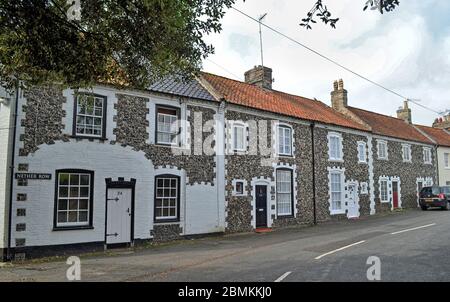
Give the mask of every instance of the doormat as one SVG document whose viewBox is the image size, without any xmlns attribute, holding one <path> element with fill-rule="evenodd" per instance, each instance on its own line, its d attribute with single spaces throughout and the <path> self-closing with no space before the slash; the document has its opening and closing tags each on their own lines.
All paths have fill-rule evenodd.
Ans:
<svg viewBox="0 0 450 302">
<path fill-rule="evenodd" d="M 272 229 L 270 228 L 259 228 L 255 229 L 255 232 L 258 233 L 267 233 L 272 232 Z"/>
</svg>

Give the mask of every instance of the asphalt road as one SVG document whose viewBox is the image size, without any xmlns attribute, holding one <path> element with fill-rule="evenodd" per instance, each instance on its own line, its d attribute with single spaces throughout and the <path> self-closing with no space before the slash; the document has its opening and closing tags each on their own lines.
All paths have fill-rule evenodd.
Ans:
<svg viewBox="0 0 450 302">
<path fill-rule="evenodd" d="M 182 241 L 164 246 L 113 251 L 113 255 L 102 254 L 81 258 L 81 281 L 262 281 L 277 281 L 281 282 L 304 281 L 368 281 L 367 272 L 376 262 L 367 263 L 369 257 L 379 257 L 379 269 L 371 272 L 378 272 L 382 281 L 450 281 L 450 212 L 436 210 L 424 212 L 412 210 L 357 220 L 323 224 L 315 227 L 288 229 L 265 234 L 243 234 Z M 66 272 L 68 265 L 62 261 L 14 264 L 0 265 L 0 281 L 67 281 Z"/>
</svg>

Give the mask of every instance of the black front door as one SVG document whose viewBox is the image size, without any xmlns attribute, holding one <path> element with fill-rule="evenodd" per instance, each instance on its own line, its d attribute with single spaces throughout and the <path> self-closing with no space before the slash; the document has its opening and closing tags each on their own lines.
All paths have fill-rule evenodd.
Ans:
<svg viewBox="0 0 450 302">
<path fill-rule="evenodd" d="M 256 186 L 256 227 L 259 228 L 263 227 L 267 227 L 267 186 Z"/>
</svg>

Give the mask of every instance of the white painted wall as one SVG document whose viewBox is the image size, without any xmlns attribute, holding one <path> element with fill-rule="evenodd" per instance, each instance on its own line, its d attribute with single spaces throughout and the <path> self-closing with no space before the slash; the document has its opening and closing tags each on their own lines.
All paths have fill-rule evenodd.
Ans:
<svg viewBox="0 0 450 302">
<path fill-rule="evenodd" d="M 7 233 L 8 209 L 10 186 L 9 178 L 10 174 L 9 165 L 10 167 L 11 156 L 10 152 L 12 144 L 13 128 L 13 118 L 12 114 L 14 110 L 14 98 L 10 96 L 9 101 L 0 101 L 0 248 L 3 248 L 7 246 Z M 0 88 L 0 96 L 6 96 L 6 92 Z"/>
<path fill-rule="evenodd" d="M 438 161 L 439 181 L 439 185 L 443 186 L 447 185 L 448 182 L 450 182 L 450 167 L 445 167 L 444 159 L 444 155 L 445 153 L 450 154 L 450 148 L 448 147 L 438 147 L 437 150 Z"/>
<path fill-rule="evenodd" d="M 29 173 L 52 173 L 52 180 L 48 181 L 40 180 L 29 180 L 26 187 L 14 186 L 14 193 L 25 193 L 29 196 L 26 202 L 14 202 L 13 209 L 14 214 L 17 207 L 25 207 L 27 211 L 27 217 L 17 217 L 13 214 L 13 227 L 18 223 L 26 223 L 26 232 L 13 232 L 12 244 L 15 245 L 15 238 L 26 238 L 26 246 L 50 245 L 100 241 L 104 241 L 106 178 L 111 178 L 116 181 L 118 177 L 124 177 L 126 181 L 136 177 L 135 206 L 135 238 L 149 238 L 153 220 L 153 165 L 142 152 L 135 152 L 131 148 L 84 140 L 79 142 L 73 141 L 67 143 L 59 142 L 53 145 L 42 145 L 35 154 L 20 160 L 29 164 Z M 53 231 L 55 183 L 55 170 L 69 168 L 90 170 L 94 172 L 93 230 Z"/>
<path fill-rule="evenodd" d="M 218 212 L 219 211 L 217 199 L 217 186 L 207 185 L 200 185 L 196 184 L 186 186 L 186 200 L 185 227 L 184 235 L 222 232 L 224 231 L 224 227 L 219 219 Z"/>
</svg>

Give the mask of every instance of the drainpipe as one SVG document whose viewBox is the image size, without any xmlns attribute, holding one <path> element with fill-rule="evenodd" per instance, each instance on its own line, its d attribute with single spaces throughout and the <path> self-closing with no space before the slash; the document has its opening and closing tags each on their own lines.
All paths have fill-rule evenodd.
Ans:
<svg viewBox="0 0 450 302">
<path fill-rule="evenodd" d="M 316 194 L 315 165 L 315 139 L 314 134 L 315 124 L 313 121 L 310 125 L 311 131 L 311 135 L 312 155 L 312 180 L 313 200 L 313 222 L 315 226 L 317 223 L 316 204 Z"/>
<path fill-rule="evenodd" d="M 437 145 L 434 146 L 435 156 L 436 173 L 437 180 L 436 178 L 436 181 L 439 186 L 441 185 L 440 182 L 439 164 L 439 157 L 438 150 L 439 146 Z M 442 185 L 444 185 L 443 183 Z"/>
<path fill-rule="evenodd" d="M 13 203 L 14 175 L 15 157 L 16 136 L 18 125 L 17 121 L 18 117 L 19 90 L 20 84 L 19 80 L 17 78 L 16 91 L 15 105 L 14 114 L 14 119 L 13 134 L 11 155 L 12 154 L 10 170 L 10 186 L 9 207 L 8 234 L 7 257 L 8 260 L 11 260 L 12 255 L 11 254 L 11 248 L 12 226 L 12 209 Z"/>
</svg>

